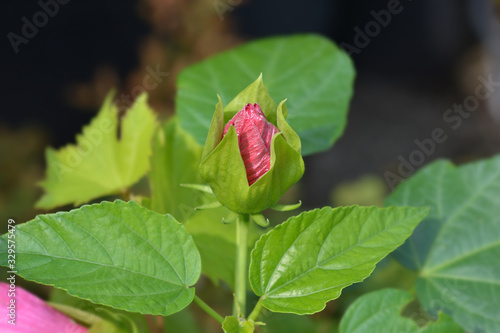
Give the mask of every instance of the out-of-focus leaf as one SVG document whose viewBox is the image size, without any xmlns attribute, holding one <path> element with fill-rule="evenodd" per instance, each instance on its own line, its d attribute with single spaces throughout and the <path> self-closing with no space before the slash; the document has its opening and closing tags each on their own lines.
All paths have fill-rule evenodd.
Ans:
<svg viewBox="0 0 500 333">
<path fill-rule="evenodd" d="M 113 323 L 118 327 L 125 327 L 129 329 L 128 333 L 134 333 L 133 329 L 136 327 L 138 332 L 145 332 L 150 328 L 144 314 L 129 312 L 98 304 L 93 303 L 87 300 L 75 297 L 70 295 L 65 291 L 61 289 L 54 288 L 50 295 L 49 301 L 52 306 L 63 307 L 69 306 L 76 309 Z M 90 326 L 93 323 L 89 323 Z M 77 320 L 81 321 L 80 318 Z"/>
<path fill-rule="evenodd" d="M 373 292 L 362 296 L 351 305 L 343 317 L 340 324 L 340 333 L 358 333 L 373 332 L 396 333 L 464 333 L 464 330 L 447 315 L 441 314 L 437 322 L 431 322 L 425 327 L 419 328 L 413 320 L 409 318 L 402 317 L 401 313 L 403 309 L 413 298 L 408 292 L 394 289 L 384 289 L 384 290 Z"/>
<path fill-rule="evenodd" d="M 307 332 L 314 333 L 319 332 L 319 325 L 312 320 L 310 316 L 302 316 L 291 314 L 272 313 L 262 320 L 267 324 L 261 328 L 265 333 L 302 333 Z"/>
<path fill-rule="evenodd" d="M 191 312 L 189 307 L 177 313 L 163 318 L 164 333 L 177 333 L 175 332 L 184 333 L 203 333 L 197 325 L 197 321 Z"/>
<path fill-rule="evenodd" d="M 151 209 L 161 213 L 168 213 L 172 215 L 181 222 L 185 222 L 194 212 L 195 208 L 207 203 L 208 195 L 192 189 L 181 186 L 181 184 L 200 184 L 203 182 L 198 171 L 202 148 L 195 140 L 180 127 L 176 118 L 173 118 L 160 127 L 159 127 L 154 136 L 153 147 L 153 153 L 151 159 L 151 170 L 148 175 L 152 189 L 151 204 Z M 212 195 L 210 200 L 215 201 L 215 199 Z"/>
<path fill-rule="evenodd" d="M 432 207 L 430 213 L 409 239 L 396 253 L 396 258 L 409 267 L 419 271 L 419 277 L 416 282 L 417 297 L 427 311 L 435 316 L 439 310 L 449 314 L 468 331 L 493 333 L 500 332 L 500 317 L 497 312 L 500 302 L 500 266 L 497 261 L 500 256 L 500 155 L 496 157 L 457 167 L 447 161 L 437 161 L 424 168 L 396 189 L 387 201 L 387 205 L 424 205 Z"/>
<path fill-rule="evenodd" d="M 236 317 L 232 316 L 227 316 L 229 317 L 226 317 L 223 323 L 222 327 L 225 333 L 253 333 L 254 331 L 254 325 L 253 321 L 239 321 Z"/>
<path fill-rule="evenodd" d="M 228 211 L 224 207 L 198 212 L 190 217 L 185 223 L 186 230 L 191 234 L 196 245 L 199 250 L 202 261 L 202 273 L 211 279 L 214 284 L 218 285 L 220 280 L 225 281 L 230 287 L 234 287 L 234 280 L 237 248 L 236 245 L 236 223 L 226 224 L 222 223 L 222 216 L 227 215 Z M 257 226 L 250 224 L 249 233 L 249 250 L 252 248 L 261 233 Z"/>
<path fill-rule="evenodd" d="M 112 95 L 108 96 L 99 113 L 88 126 L 84 127 L 82 133 L 76 136 L 76 145 L 70 144 L 57 151 L 51 148 L 47 148 L 46 155 L 47 165 L 46 178 L 40 184 L 46 192 L 36 204 L 37 208 L 49 209 L 71 203 L 78 205 L 99 197 L 116 193 L 124 190 L 135 183 L 145 174 L 149 167 L 149 156 L 151 152 L 151 140 L 155 125 L 155 115 L 147 103 L 147 94 L 140 95 L 119 125 L 118 120 L 118 109 L 112 102 Z M 118 139 L 118 127 L 120 127 L 120 136 Z"/>
</svg>

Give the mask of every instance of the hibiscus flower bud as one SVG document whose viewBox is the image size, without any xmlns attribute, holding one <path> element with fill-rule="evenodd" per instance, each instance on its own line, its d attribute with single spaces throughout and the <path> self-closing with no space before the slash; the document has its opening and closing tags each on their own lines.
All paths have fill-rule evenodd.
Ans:
<svg viewBox="0 0 500 333">
<path fill-rule="evenodd" d="M 245 167 L 249 185 L 251 185 L 269 170 L 270 166 L 271 153 L 271 142 L 274 135 L 280 131 L 272 123 L 268 122 L 258 103 L 253 104 L 249 103 L 226 124 L 224 129 L 223 138 L 230 126 L 234 126 L 238 137 L 238 143 L 240 151 Z"/>
<path fill-rule="evenodd" d="M 215 111 L 203 151 L 200 166 L 200 174 L 212 189 L 219 202 L 234 212 L 243 214 L 250 213 L 258 213 L 276 204 L 286 191 L 303 176 L 304 164 L 300 153 L 301 149 L 300 139 L 286 121 L 287 110 L 283 100 L 278 106 L 267 91 L 260 76 L 257 80 L 240 93 L 224 108 L 220 99 Z"/>
</svg>

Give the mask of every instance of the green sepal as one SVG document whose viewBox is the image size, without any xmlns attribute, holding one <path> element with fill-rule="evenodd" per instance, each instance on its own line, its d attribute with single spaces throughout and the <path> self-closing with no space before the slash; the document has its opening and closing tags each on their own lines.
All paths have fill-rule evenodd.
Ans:
<svg viewBox="0 0 500 333">
<path fill-rule="evenodd" d="M 277 126 L 280 131 L 283 135 L 286 140 L 294 150 L 296 150 L 300 155 L 301 151 L 301 144 L 300 139 L 298 135 L 291 127 L 286 121 L 287 110 L 285 105 L 286 99 L 281 101 L 277 109 Z"/>
<path fill-rule="evenodd" d="M 229 212 L 228 216 L 222 218 L 222 223 L 225 224 L 229 224 L 237 220 L 239 216 L 239 214 L 233 212 Z"/>
<path fill-rule="evenodd" d="M 218 102 L 216 105 L 216 109 L 213 116 L 207 137 L 202 153 L 201 161 L 203 161 L 217 146 L 221 140 L 224 128 L 224 117 L 223 104 L 221 99 L 218 94 Z"/>
<path fill-rule="evenodd" d="M 302 202 L 299 200 L 300 201 L 296 204 L 290 204 L 284 205 L 286 204 L 276 204 L 270 207 L 270 209 L 277 211 L 284 212 L 291 211 L 297 209 L 301 206 Z"/>
<path fill-rule="evenodd" d="M 210 186 L 201 184 L 180 184 L 181 187 L 189 188 L 190 189 L 195 190 L 209 194 L 212 194 L 213 196 L 213 192 Z"/>
<path fill-rule="evenodd" d="M 251 217 L 254 222 L 260 226 L 265 228 L 269 226 L 270 223 L 268 219 L 265 218 L 262 214 L 258 213 L 256 214 L 251 214 Z"/>
<path fill-rule="evenodd" d="M 196 207 L 195 210 L 201 210 L 214 209 L 220 207 L 222 207 L 221 206 L 220 202 L 216 201 L 215 201 L 213 202 L 212 202 Z"/>
<path fill-rule="evenodd" d="M 263 81 L 262 72 L 259 77 L 259 78 L 242 91 L 224 108 L 224 124 L 234 117 L 246 104 L 251 103 L 251 104 L 258 103 L 260 106 L 267 120 L 277 127 L 277 116 L 276 111 L 278 106 L 274 100 L 270 95 L 267 89 L 264 85 Z M 284 115 L 286 119 L 287 114 L 287 110 L 285 107 Z"/>
</svg>

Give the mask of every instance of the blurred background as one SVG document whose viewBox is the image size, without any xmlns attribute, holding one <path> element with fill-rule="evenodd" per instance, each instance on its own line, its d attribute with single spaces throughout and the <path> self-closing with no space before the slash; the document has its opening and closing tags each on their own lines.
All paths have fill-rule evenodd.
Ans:
<svg viewBox="0 0 500 333">
<path fill-rule="evenodd" d="M 2 46 L 0 66 L 1 109 L 0 124 L 0 219 L 14 218 L 19 222 L 30 220 L 38 213 L 32 206 L 42 193 L 36 184 L 44 175 L 44 148 L 49 145 L 57 148 L 74 141 L 75 134 L 95 115 L 107 92 L 114 87 L 120 104 L 129 106 L 147 73 L 157 72 L 156 81 L 148 90 L 152 107 L 165 119 L 174 113 L 175 82 L 177 74 L 188 65 L 252 39 L 280 34 L 312 32 L 327 36 L 350 52 L 358 72 L 345 135 L 329 151 L 306 158 L 306 173 L 300 184 L 300 196 L 306 207 L 354 204 L 380 204 L 392 187 L 387 178 L 388 172 L 396 173 L 403 159 L 407 160 L 418 147 L 414 141 L 429 139 L 434 128 L 443 128 L 448 140 L 436 145 L 436 150 L 422 161 L 424 165 L 438 158 L 447 158 L 460 163 L 500 153 L 500 85 L 500 43 L 500 1 L 486 0 L 308 0 L 120 0 L 62 0 L 22 1 L 6 0 L 1 5 Z M 454 129 L 446 119 L 447 111 L 457 105 L 463 105 L 468 96 L 476 96 L 479 84 L 484 88 L 484 81 L 490 81 L 491 94 L 472 112 L 464 113 Z M 367 30 L 379 12 L 397 4 L 398 11 L 376 31 Z"/>
</svg>

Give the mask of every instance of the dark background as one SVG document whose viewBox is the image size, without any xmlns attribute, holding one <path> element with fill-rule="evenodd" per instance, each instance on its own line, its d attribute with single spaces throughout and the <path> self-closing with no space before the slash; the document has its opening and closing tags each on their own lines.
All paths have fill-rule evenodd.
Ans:
<svg viewBox="0 0 500 333">
<path fill-rule="evenodd" d="M 121 93 L 130 91 L 146 64 L 162 63 L 172 74 L 167 81 L 151 94 L 151 103 L 158 112 L 166 117 L 174 110 L 175 76 L 184 66 L 253 38 L 302 32 L 315 32 L 329 37 L 336 42 L 354 44 L 355 27 L 362 28 L 373 19 L 369 11 L 386 9 L 389 1 L 280 0 L 276 1 L 248 0 L 219 17 L 212 0 L 109 0 L 71 1 L 59 6 L 58 13 L 15 53 L 7 37 L 9 31 L 20 35 L 23 16 L 32 21 L 33 15 L 41 9 L 37 1 L 8 1 L 2 3 L 0 23 L 2 27 L 0 146 L 1 186 L 0 207 L 5 214 L 22 218 L 33 218 L 31 207 L 40 194 L 34 183 L 43 177 L 43 151 L 46 145 L 58 147 L 73 141 L 75 135 L 95 114 L 106 92 L 115 85 Z M 360 53 L 352 55 L 358 73 L 346 132 L 330 151 L 306 158 L 306 173 L 301 185 L 306 206 L 332 205 L 331 190 L 343 182 L 356 180 L 367 173 L 385 184 L 384 172 L 397 169 L 399 156 L 407 156 L 415 147 L 414 140 L 427 138 L 434 128 L 443 126 L 443 113 L 455 103 L 461 103 L 477 84 L 477 76 L 488 72 L 485 60 L 489 54 L 486 39 L 490 34 L 485 13 L 493 13 L 492 2 L 467 0 L 401 0 L 402 13 L 392 16 L 391 22 Z M 446 133 L 450 136 L 425 163 L 441 157 L 463 162 L 491 155 L 500 151 L 499 125 L 493 119 L 494 110 L 483 104 L 481 110 L 466 120 L 458 130 Z"/>
</svg>

